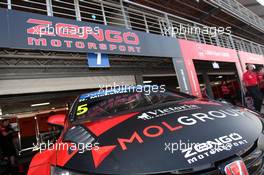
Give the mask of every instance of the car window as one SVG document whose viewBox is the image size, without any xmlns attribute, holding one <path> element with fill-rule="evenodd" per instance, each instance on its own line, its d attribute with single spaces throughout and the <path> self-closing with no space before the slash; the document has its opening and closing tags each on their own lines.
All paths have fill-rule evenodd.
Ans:
<svg viewBox="0 0 264 175">
<path fill-rule="evenodd" d="M 159 92 L 155 93 L 145 94 L 141 92 L 140 93 L 136 92 L 137 93 L 130 93 L 116 94 L 94 98 L 90 98 L 77 100 L 75 104 L 75 109 L 74 113 L 75 117 L 75 121 L 78 120 L 82 120 L 86 119 L 91 121 L 111 116 L 128 111 L 135 111 L 142 108 L 157 104 L 164 103 L 172 101 L 177 101 L 186 99 L 186 97 L 174 93 L 168 92 Z"/>
</svg>

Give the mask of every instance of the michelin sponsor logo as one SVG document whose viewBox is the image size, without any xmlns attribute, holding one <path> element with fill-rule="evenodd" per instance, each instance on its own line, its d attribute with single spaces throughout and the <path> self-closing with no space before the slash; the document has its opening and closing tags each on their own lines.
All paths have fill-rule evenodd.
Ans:
<svg viewBox="0 0 264 175">
<path fill-rule="evenodd" d="M 237 133 L 231 133 L 231 134 L 219 137 L 212 140 L 209 140 L 205 142 L 192 145 L 192 147 L 189 147 L 186 149 L 181 150 L 181 153 L 184 154 L 184 158 L 186 159 L 189 164 L 192 164 L 207 157 L 209 157 L 220 152 L 232 150 L 234 148 L 232 147 L 237 147 L 245 144 L 248 143 L 247 140 L 243 139 L 243 137 Z"/>
<path fill-rule="evenodd" d="M 171 107 L 163 109 L 158 109 L 142 113 L 142 114 L 137 117 L 137 119 L 148 120 L 155 118 L 156 118 L 173 113 L 181 112 L 191 110 L 199 109 L 201 108 L 196 105 L 182 105 L 184 106 Z"/>
</svg>

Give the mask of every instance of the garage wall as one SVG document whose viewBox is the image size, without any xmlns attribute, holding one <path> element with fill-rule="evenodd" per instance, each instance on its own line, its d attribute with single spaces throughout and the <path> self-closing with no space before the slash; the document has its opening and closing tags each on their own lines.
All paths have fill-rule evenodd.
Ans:
<svg viewBox="0 0 264 175">
<path fill-rule="evenodd" d="M 115 84 L 130 85 L 135 84 L 135 79 L 134 75 L 125 75 L 121 76 L 109 76 L 79 77 L 57 78 L 30 79 L 5 80 L 0 80 L 0 95 L 21 94 L 28 93 L 51 92 L 57 91 L 74 90 L 82 89 L 97 88 L 104 85 L 113 85 L 113 82 L 117 83 Z"/>
</svg>

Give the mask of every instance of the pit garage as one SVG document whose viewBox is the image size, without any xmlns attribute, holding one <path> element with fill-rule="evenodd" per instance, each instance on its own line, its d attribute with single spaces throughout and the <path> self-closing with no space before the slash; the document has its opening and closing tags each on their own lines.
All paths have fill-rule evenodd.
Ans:
<svg viewBox="0 0 264 175">
<path fill-rule="evenodd" d="M 0 105 L 2 117 L 6 117 L 11 119 L 11 124 L 17 133 L 15 142 L 19 155 L 24 158 L 18 162 L 26 167 L 25 163 L 29 162 L 25 157 L 31 158 L 34 154 L 33 150 L 37 149 L 39 144 L 50 141 L 61 131 L 47 124 L 48 116 L 59 114 L 64 114 L 68 112 L 69 108 L 77 96 L 83 93 L 93 91 L 105 86 L 114 86 L 115 84 L 128 85 L 143 84 L 146 79 L 151 78 L 153 84 L 168 86 L 179 89 L 173 62 L 170 58 L 136 56 L 114 55 L 109 55 L 109 59 L 111 67 L 107 68 L 88 68 L 86 54 L 80 53 L 51 52 L 45 51 L 2 50 L 0 58 L 1 66 L 5 69 L 1 69 L 0 92 L 1 92 Z M 159 76 L 151 77 L 142 75 L 151 75 L 159 73 Z M 171 74 L 171 79 L 160 78 Z"/>
<path fill-rule="evenodd" d="M 197 43 L 190 41 L 181 40 L 179 41 L 181 48 L 182 54 L 186 65 L 188 66 L 188 74 L 190 78 L 189 80 L 191 85 L 193 94 L 200 96 L 204 96 L 215 99 L 224 98 L 222 90 L 223 84 L 224 83 L 230 94 L 233 94 L 231 99 L 227 99 L 235 104 L 243 104 L 242 97 L 242 90 L 241 81 L 242 71 L 239 59 L 235 50 L 230 49 L 226 48 L 215 47 L 215 46 Z"/>
<path fill-rule="evenodd" d="M 195 69 L 197 73 L 198 77 L 199 84 L 203 95 L 210 97 L 208 98 L 217 99 L 222 99 L 227 100 L 232 103 L 235 104 L 240 105 L 242 104 L 241 89 L 241 84 L 235 63 L 209 61 L 195 60 L 194 61 Z M 223 86 L 227 87 L 229 91 L 229 97 L 225 96 Z M 229 99 L 224 99 L 227 98 Z"/>
<path fill-rule="evenodd" d="M 151 75 L 159 73 L 159 76 L 155 78 L 154 84 L 160 85 L 164 84 L 169 86 L 173 84 L 173 88 L 179 88 L 172 60 L 171 58 L 113 55 L 109 55 L 109 59 L 111 67 L 107 68 L 88 68 L 86 54 L 78 53 L 52 52 L 42 51 L 2 50 L 0 59 L 1 65 L 5 69 L 1 69 L 1 77 L 0 90 L 1 94 L 0 103 L 2 115 L 14 118 L 19 117 L 14 122 L 18 129 L 20 137 L 18 141 L 20 153 L 28 150 L 33 149 L 32 145 L 38 143 L 51 129 L 46 123 L 48 117 L 53 113 L 65 113 L 78 95 L 86 92 L 90 92 L 107 86 L 143 84 L 145 80 L 142 75 Z M 168 75 L 174 75 L 172 79 L 168 80 L 159 78 Z"/>
<path fill-rule="evenodd" d="M 3 115 L 16 112 L 27 112 L 26 107 L 38 102 L 53 101 L 57 106 L 51 106 L 54 107 L 64 106 L 66 104 L 61 104 L 60 101 L 70 101 L 82 92 L 92 91 L 108 85 L 110 86 L 115 84 L 120 85 L 126 85 L 143 84 L 143 75 L 150 75 L 158 72 L 160 76 L 173 75 L 175 76 L 175 72 L 171 58 L 162 58 L 158 57 L 154 58 L 130 56 L 110 55 L 110 63 L 111 67 L 107 68 L 89 68 L 87 64 L 86 54 L 62 53 L 37 52 L 33 53 L 29 51 L 9 51 L 3 50 L 0 58 L 0 62 L 3 69 L 1 69 L 1 81 L 0 90 L 2 99 L 1 107 Z M 19 109 L 13 108 L 10 104 L 14 105 L 14 102 L 18 102 L 16 106 L 20 106 Z M 160 79 L 157 83 L 161 84 L 163 83 Z M 175 77 L 172 81 L 178 81 Z M 37 99 L 42 99 L 41 101 L 37 101 Z M 178 83 L 171 82 L 177 85 Z"/>
</svg>

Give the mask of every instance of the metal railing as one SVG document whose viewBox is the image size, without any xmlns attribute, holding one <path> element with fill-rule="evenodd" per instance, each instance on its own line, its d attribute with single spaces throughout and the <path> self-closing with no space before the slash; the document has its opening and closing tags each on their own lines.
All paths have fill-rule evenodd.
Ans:
<svg viewBox="0 0 264 175">
<path fill-rule="evenodd" d="M 264 32 L 264 20 L 260 17 L 244 6 L 235 0 L 204 0 L 205 2 L 210 3 L 216 5 L 232 14 L 241 20 L 254 26 L 260 30 Z"/>
<path fill-rule="evenodd" d="M 124 27 L 130 29 L 167 36 L 179 38 L 207 44 L 249 52 L 262 55 L 264 54 L 264 46 L 237 36 L 229 34 L 216 35 L 214 36 L 210 34 L 202 32 L 187 32 L 183 33 L 175 31 L 181 28 L 208 28 L 210 27 L 186 19 L 145 6 L 126 0 L 33 0 L 0 0 L 0 7 L 31 12 L 53 16 L 61 17 L 107 25 Z M 242 6 L 234 0 L 212 0 L 211 3 L 220 3 L 225 6 L 231 8 L 231 7 L 239 9 L 240 13 L 245 13 Z M 254 19 L 255 25 L 262 26 L 264 22 L 255 17 L 252 13 L 248 12 L 250 15 L 248 21 L 252 21 Z"/>
</svg>

